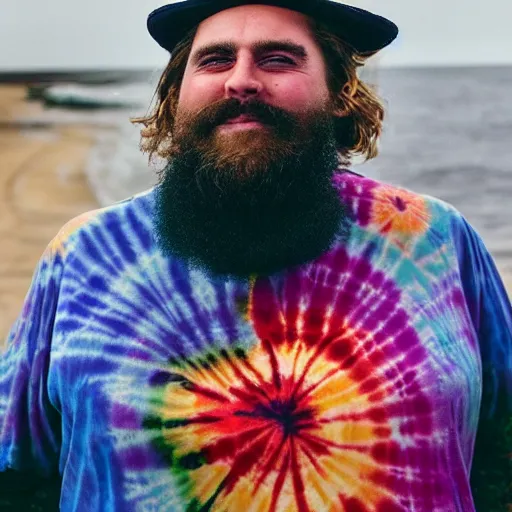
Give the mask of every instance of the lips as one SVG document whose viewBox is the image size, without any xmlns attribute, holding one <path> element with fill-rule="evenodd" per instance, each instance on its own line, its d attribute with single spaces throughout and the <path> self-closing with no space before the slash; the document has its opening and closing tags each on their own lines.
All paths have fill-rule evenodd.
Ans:
<svg viewBox="0 0 512 512">
<path fill-rule="evenodd" d="M 259 122 L 258 118 L 254 116 L 244 114 L 235 118 L 230 119 L 224 124 L 234 124 L 238 123 L 255 122 Z"/>
</svg>

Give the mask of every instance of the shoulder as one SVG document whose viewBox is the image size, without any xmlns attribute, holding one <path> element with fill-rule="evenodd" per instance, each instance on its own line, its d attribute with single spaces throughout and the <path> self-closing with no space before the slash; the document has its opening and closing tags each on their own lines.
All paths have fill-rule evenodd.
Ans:
<svg viewBox="0 0 512 512">
<path fill-rule="evenodd" d="M 366 230 L 383 235 L 393 235 L 404 238 L 416 237 L 426 235 L 436 238 L 445 239 L 453 236 L 455 232 L 463 228 L 467 222 L 459 210 L 452 205 L 441 199 L 396 185 L 373 179 L 350 171 L 346 171 L 336 175 L 334 182 L 338 190 L 352 222 Z"/>
<path fill-rule="evenodd" d="M 69 220 L 57 233 L 48 245 L 45 252 L 45 256 L 65 258 L 68 253 L 77 249 L 81 239 L 85 236 L 101 232 L 102 230 L 109 231 L 145 229 L 149 223 L 153 206 L 154 187 L 146 191 L 109 206 L 85 212 Z"/>
</svg>

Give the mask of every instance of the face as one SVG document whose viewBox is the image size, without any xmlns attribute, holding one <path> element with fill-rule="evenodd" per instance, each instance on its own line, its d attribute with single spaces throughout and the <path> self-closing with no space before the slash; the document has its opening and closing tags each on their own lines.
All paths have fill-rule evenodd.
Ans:
<svg viewBox="0 0 512 512">
<path fill-rule="evenodd" d="M 296 146 L 310 135 L 306 129 L 311 127 L 311 118 L 325 113 L 329 105 L 329 96 L 324 59 L 310 32 L 305 16 L 295 11 L 266 5 L 245 5 L 222 11 L 204 21 L 198 28 L 184 74 L 178 104 L 173 138 L 181 149 L 191 146 L 198 148 L 220 168 L 226 162 L 244 164 L 247 172 L 256 167 L 265 168 L 274 160 L 296 151 Z"/>
</svg>

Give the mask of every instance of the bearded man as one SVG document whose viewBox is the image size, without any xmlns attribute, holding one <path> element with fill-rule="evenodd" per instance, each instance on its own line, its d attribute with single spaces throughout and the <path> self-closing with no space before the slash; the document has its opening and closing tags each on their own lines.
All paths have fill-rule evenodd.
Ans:
<svg viewBox="0 0 512 512">
<path fill-rule="evenodd" d="M 62 511 L 249 511 L 438 512 L 505 511 L 512 502 L 512 308 L 495 265 L 479 235 L 455 208 L 437 199 L 370 179 L 349 170 L 354 155 L 375 158 L 385 112 L 374 90 L 359 79 L 358 68 L 397 37 L 397 25 L 373 13 L 327 0 L 250 2 L 229 0 L 187 0 L 162 7 L 149 15 L 148 31 L 172 55 L 159 83 L 154 111 L 142 119 L 142 149 L 165 160 L 157 186 L 131 199 L 70 221 L 52 241 L 42 257 L 22 311 L 9 336 L 6 352 L 0 360 L 0 467 L 12 482 L 32 473 L 59 479 L 58 499 Z"/>
</svg>

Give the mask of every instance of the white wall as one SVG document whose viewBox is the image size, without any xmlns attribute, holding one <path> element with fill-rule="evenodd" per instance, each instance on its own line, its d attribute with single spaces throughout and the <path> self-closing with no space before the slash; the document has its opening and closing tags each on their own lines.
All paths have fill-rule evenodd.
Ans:
<svg viewBox="0 0 512 512">
<path fill-rule="evenodd" d="M 146 30 L 146 17 L 150 11 L 167 2 L 157 0 L 0 0 L 0 71 L 41 70 L 159 68 L 166 63 L 167 53 L 152 41 Z M 512 18 L 512 0 L 383 0 L 347 0 L 350 4 L 376 11 L 393 19 L 401 29 L 401 34 L 393 46 L 383 52 L 380 62 L 383 66 L 398 65 L 512 64 L 512 32 L 508 27 Z"/>
</svg>

